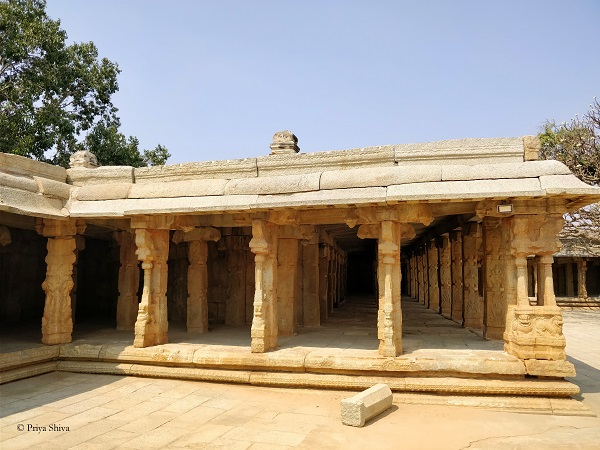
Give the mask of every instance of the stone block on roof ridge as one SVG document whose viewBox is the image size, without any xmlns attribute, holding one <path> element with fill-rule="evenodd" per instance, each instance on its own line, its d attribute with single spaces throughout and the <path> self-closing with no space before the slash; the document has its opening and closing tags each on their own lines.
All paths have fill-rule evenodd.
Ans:
<svg viewBox="0 0 600 450">
<path fill-rule="evenodd" d="M 67 169 L 67 183 L 77 186 L 82 186 L 86 184 L 99 184 L 104 185 L 107 183 L 133 183 L 133 174 L 134 168 L 129 166 L 103 166 L 92 169 L 86 168 L 73 168 Z"/>
<path fill-rule="evenodd" d="M 243 159 L 221 160 L 185 163 L 171 165 L 135 168 L 134 174 L 136 183 L 143 183 L 159 181 L 179 181 L 199 179 L 223 179 L 246 178 L 256 177 L 258 173 L 257 169 L 256 158 L 245 158 Z"/>
<path fill-rule="evenodd" d="M 394 152 L 391 146 L 385 147 L 375 147 L 368 149 L 337 150 L 289 155 L 271 155 L 257 158 L 258 173 L 259 177 L 267 176 L 308 173 L 329 170 L 343 170 L 364 167 L 381 167 L 394 165 Z"/>
</svg>

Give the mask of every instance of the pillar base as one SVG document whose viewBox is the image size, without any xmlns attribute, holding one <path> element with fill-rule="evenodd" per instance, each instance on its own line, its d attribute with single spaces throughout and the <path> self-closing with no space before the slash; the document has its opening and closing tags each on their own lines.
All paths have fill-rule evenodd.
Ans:
<svg viewBox="0 0 600 450">
<path fill-rule="evenodd" d="M 43 335 L 41 342 L 46 345 L 50 345 L 65 344 L 69 343 L 73 340 L 70 332 L 66 332 L 64 333 L 59 333 L 47 334 Z"/>
<path fill-rule="evenodd" d="M 251 353 L 264 353 L 273 350 L 277 349 L 277 340 L 272 338 L 273 337 L 269 338 L 261 336 L 253 335 L 251 342 Z"/>
<path fill-rule="evenodd" d="M 168 344 L 168 336 L 166 332 L 158 334 L 158 333 L 149 335 L 149 333 L 145 333 L 142 337 L 141 335 L 136 335 L 133 346 L 137 348 L 142 348 L 159 345 Z"/>
<path fill-rule="evenodd" d="M 207 328 L 201 327 L 189 327 L 188 325 L 187 329 L 187 333 L 190 334 L 198 334 L 205 333 L 209 331 Z"/>
<path fill-rule="evenodd" d="M 483 334 L 485 339 L 490 340 L 502 340 L 504 336 L 505 328 L 503 327 L 486 327 Z"/>
<path fill-rule="evenodd" d="M 507 324 L 504 336 L 506 352 L 521 359 L 566 360 L 565 348 L 566 342 L 562 330 L 562 313 L 560 307 L 530 306 L 518 307 L 510 304 L 507 315 Z"/>
</svg>

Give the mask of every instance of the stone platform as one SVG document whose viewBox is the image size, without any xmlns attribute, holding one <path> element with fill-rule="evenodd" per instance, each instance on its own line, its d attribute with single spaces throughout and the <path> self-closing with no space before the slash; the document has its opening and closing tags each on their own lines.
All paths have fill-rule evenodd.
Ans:
<svg viewBox="0 0 600 450">
<path fill-rule="evenodd" d="M 146 348 L 133 348 L 133 331 L 118 331 L 92 324 L 76 325 L 72 343 L 54 346 L 44 346 L 33 341 L 31 330 L 3 331 L 0 377 L 2 383 L 53 371 L 114 374 L 249 384 L 269 386 L 308 387 L 360 390 L 378 383 L 387 383 L 394 392 L 436 393 L 441 394 L 564 397 L 577 394 L 580 388 L 561 378 L 536 377 L 524 362 L 504 352 L 502 341 L 486 341 L 474 332 L 425 308 L 417 302 L 406 297 L 403 301 L 403 355 L 396 357 L 381 357 L 377 352 L 376 301 L 368 298 L 351 299 L 319 328 L 302 328 L 295 336 L 279 338 L 279 349 L 265 353 L 250 353 L 250 326 L 215 326 L 209 333 L 189 334 L 182 328 L 171 326 L 169 332 L 170 343 Z"/>
</svg>

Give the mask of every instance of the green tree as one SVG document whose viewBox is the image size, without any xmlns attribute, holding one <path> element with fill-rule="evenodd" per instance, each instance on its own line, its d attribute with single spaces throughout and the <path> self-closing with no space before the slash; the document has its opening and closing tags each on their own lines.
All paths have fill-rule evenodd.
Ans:
<svg viewBox="0 0 600 450">
<path fill-rule="evenodd" d="M 579 178 L 586 183 L 594 185 L 600 185 L 600 104 L 595 96 L 593 102 L 590 106 L 590 110 L 581 117 L 577 116 L 570 121 L 559 124 L 549 120 L 543 125 L 539 135 L 541 146 L 540 156 L 544 159 L 554 159 L 562 162 Z"/>
<path fill-rule="evenodd" d="M 138 151 L 138 140 L 134 137 L 125 138 L 118 130 L 120 123 L 110 97 L 118 90 L 117 77 L 120 71 L 117 65 L 105 58 L 99 59 L 97 47 L 91 42 L 66 45 L 67 33 L 60 28 L 60 22 L 49 18 L 45 12 L 46 0 L 0 0 L 0 151 L 16 154 L 68 167 L 69 156 L 75 151 L 86 147 L 96 154 L 101 164 L 127 164 L 139 166 L 150 164 L 164 164 L 170 155 L 160 144 L 155 150 L 145 151 L 143 155 Z"/>
</svg>

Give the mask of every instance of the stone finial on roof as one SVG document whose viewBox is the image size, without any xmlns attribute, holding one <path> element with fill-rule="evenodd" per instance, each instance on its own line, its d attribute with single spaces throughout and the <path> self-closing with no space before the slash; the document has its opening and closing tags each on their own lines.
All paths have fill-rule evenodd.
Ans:
<svg viewBox="0 0 600 450">
<path fill-rule="evenodd" d="M 523 136 L 524 157 L 524 161 L 534 161 L 539 159 L 538 156 L 541 149 L 541 145 L 540 140 L 538 136 Z"/>
<path fill-rule="evenodd" d="M 296 136 L 289 130 L 286 130 L 275 133 L 273 137 L 273 141 L 270 145 L 271 151 L 271 155 L 282 154 L 293 154 L 298 153 L 300 149 L 297 144 L 298 140 Z"/>
<path fill-rule="evenodd" d="M 99 165 L 97 159 L 95 155 L 89 151 L 85 150 L 81 150 L 76 152 L 71 155 L 70 160 L 70 168 L 97 168 Z"/>
</svg>

